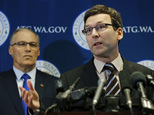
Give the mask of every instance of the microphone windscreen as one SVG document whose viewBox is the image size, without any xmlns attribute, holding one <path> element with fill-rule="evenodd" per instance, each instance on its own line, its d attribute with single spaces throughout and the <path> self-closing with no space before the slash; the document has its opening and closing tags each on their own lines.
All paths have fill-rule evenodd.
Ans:
<svg viewBox="0 0 154 115">
<path fill-rule="evenodd" d="M 130 78 L 131 84 L 132 82 L 133 87 L 137 88 L 138 82 L 142 82 L 144 86 L 145 84 L 146 86 L 146 81 L 147 83 L 145 75 L 142 73 L 138 71 L 134 71 L 136 72 L 133 72 Z"/>
<path fill-rule="evenodd" d="M 131 92 L 132 90 L 132 86 L 130 82 L 130 76 L 124 72 L 122 71 L 121 71 L 119 76 L 121 88 L 122 93 L 125 94 L 124 91 L 126 89 L 130 89 Z"/>
</svg>

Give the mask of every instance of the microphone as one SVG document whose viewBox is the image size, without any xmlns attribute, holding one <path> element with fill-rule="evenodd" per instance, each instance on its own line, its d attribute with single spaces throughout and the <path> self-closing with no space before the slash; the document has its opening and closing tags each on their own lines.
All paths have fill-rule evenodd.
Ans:
<svg viewBox="0 0 154 115">
<path fill-rule="evenodd" d="M 149 85 L 153 87 L 154 87 L 154 80 L 152 76 L 151 75 L 147 75 L 146 77 Z"/>
<path fill-rule="evenodd" d="M 146 98 L 146 93 L 145 95 L 144 87 L 147 83 L 146 78 L 144 74 L 138 71 L 137 71 L 133 73 L 132 74 L 130 78 L 131 84 L 132 82 L 133 87 L 137 89 L 138 88 L 139 92 L 140 90 L 141 96 Z"/>
<path fill-rule="evenodd" d="M 129 88 L 125 88 L 124 91 L 124 93 L 126 97 L 126 103 L 130 110 L 131 108 L 132 110 L 132 106 L 131 95 L 130 97 L 131 90 Z"/>
<path fill-rule="evenodd" d="M 93 97 L 93 96 L 95 92 L 97 87 L 86 87 L 84 88 L 78 89 L 71 92 L 71 96 L 70 97 L 73 101 L 77 101 L 83 99 L 87 97 Z"/>
<path fill-rule="evenodd" d="M 151 100 L 148 99 L 145 93 L 144 87 L 147 83 L 146 78 L 144 74 L 138 71 L 137 71 L 133 73 L 132 74 L 130 80 L 132 84 L 134 87 L 134 88 L 138 88 L 139 93 L 140 91 L 141 97 L 141 102 L 144 110 L 142 111 L 146 112 L 149 112 L 149 110 L 154 110 L 154 107 Z"/>
<path fill-rule="evenodd" d="M 74 88 L 80 79 L 80 77 L 78 77 L 74 83 L 73 82 L 72 86 L 68 87 L 70 88 L 64 92 L 59 92 L 57 96 L 56 95 L 57 102 L 58 100 L 58 105 L 62 107 L 66 106 L 67 100 L 71 93 Z"/>
<path fill-rule="evenodd" d="M 99 99 L 104 86 L 107 84 L 106 79 L 99 79 L 98 84 L 99 84 L 95 93 L 95 95 L 93 99 L 93 105 L 94 107 L 97 103 Z"/>
<path fill-rule="evenodd" d="M 127 74 L 123 73 L 125 72 L 120 72 L 119 78 L 120 80 L 121 85 L 121 89 L 122 93 L 126 96 L 126 104 L 129 108 L 131 111 L 132 107 L 132 104 L 131 95 L 130 95 L 132 91 L 132 88 L 130 83 L 129 78 L 128 76 L 127 77 L 123 77 L 127 75 Z"/>
</svg>

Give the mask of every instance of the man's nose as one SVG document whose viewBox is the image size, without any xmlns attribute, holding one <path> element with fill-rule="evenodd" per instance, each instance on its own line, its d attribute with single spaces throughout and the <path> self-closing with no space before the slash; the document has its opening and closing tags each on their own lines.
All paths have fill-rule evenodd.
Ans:
<svg viewBox="0 0 154 115">
<path fill-rule="evenodd" d="M 99 35 L 99 34 L 97 30 L 95 29 L 97 28 L 93 28 L 92 31 L 92 37 L 100 36 Z"/>
<path fill-rule="evenodd" d="M 27 43 L 25 47 L 26 50 L 31 50 L 31 48 L 30 44 Z"/>
</svg>

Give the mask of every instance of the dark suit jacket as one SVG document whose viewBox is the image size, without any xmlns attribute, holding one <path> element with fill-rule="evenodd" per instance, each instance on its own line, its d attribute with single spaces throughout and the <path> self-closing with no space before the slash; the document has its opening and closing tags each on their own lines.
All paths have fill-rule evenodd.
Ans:
<svg viewBox="0 0 154 115">
<path fill-rule="evenodd" d="M 15 74 L 13 70 L 9 70 L 11 71 L 4 72 L 0 74 L 0 109 L 0 115 L 24 115 L 24 113 L 22 105 L 21 97 L 19 95 L 18 89 L 17 87 L 16 78 Z M 45 108 L 46 108 L 52 105 L 55 100 L 56 92 L 55 87 L 55 83 L 54 83 L 57 78 L 48 74 L 45 73 L 38 70 L 37 69 L 36 75 L 35 88 L 39 95 L 40 100 L 43 104 Z M 43 84 L 43 88 L 42 86 L 41 84 Z"/>
<path fill-rule="evenodd" d="M 99 78 L 98 78 L 95 67 L 93 61 L 93 59 L 92 59 L 87 63 L 74 69 L 64 73 L 61 75 L 61 79 L 63 83 L 65 90 L 69 88 L 69 85 L 70 87 L 79 76 L 80 78 L 80 80 L 75 87 L 75 89 L 78 89 L 88 87 L 97 87 L 98 85 L 97 83 Z M 127 81 L 129 82 L 130 81 L 129 79 L 132 73 L 136 71 L 139 71 L 146 75 L 149 74 L 153 76 L 154 78 L 154 71 L 144 66 L 128 61 L 125 59 L 123 59 L 124 63 L 123 71 L 120 72 L 119 76 L 120 80 L 120 84 L 124 83 L 123 82 L 123 80 L 121 80 L 121 76 L 122 77 Z M 140 101 L 140 97 L 138 92 L 136 88 L 135 90 L 134 87 L 131 94 L 133 104 L 134 106 L 139 105 L 141 105 Z M 154 89 L 148 86 L 147 85 L 146 90 L 146 91 L 151 93 L 147 93 L 147 95 L 154 103 L 154 94 L 151 92 L 154 92 Z M 120 102 L 119 102 L 121 106 L 126 105 L 125 103 L 126 103 L 124 94 L 121 91 L 120 96 Z M 123 111 L 122 109 L 121 111 Z M 127 109 L 128 111 L 128 108 Z"/>
</svg>

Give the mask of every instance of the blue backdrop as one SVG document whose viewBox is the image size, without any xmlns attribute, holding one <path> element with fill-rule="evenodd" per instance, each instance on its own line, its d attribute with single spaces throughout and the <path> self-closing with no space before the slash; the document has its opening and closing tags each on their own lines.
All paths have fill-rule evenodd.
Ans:
<svg viewBox="0 0 154 115">
<path fill-rule="evenodd" d="M 99 4 L 103 4 L 115 8 L 121 15 L 123 21 L 123 25 L 124 37 L 121 41 L 119 46 L 121 55 L 125 57 L 128 60 L 138 63 L 142 64 L 153 69 L 154 69 L 154 20 L 154 13 L 153 15 L 154 7 L 154 0 L 0 0 L 0 62 L 0 72 L 8 70 L 12 68 L 13 61 L 11 57 L 8 52 L 9 42 L 9 36 L 15 29 L 23 27 L 31 28 L 33 30 L 40 36 L 40 40 L 41 54 L 38 58 L 37 67 L 42 70 L 50 73 L 57 76 L 64 72 L 74 68 L 89 61 L 91 59 L 92 55 L 88 48 L 85 40 L 85 36 L 80 33 L 83 28 L 83 18 L 85 11 L 94 5 Z"/>
</svg>

